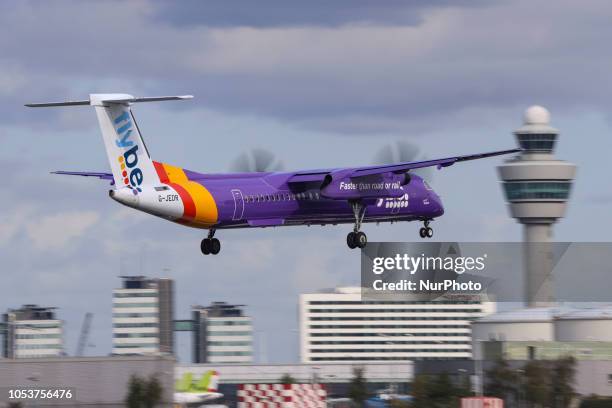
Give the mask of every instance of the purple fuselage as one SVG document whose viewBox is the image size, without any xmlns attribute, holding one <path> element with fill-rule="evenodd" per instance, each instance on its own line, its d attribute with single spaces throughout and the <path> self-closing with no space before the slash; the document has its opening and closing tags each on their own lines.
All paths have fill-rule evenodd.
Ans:
<svg viewBox="0 0 612 408">
<path fill-rule="evenodd" d="M 295 173 L 258 173 L 211 175 L 192 172 L 186 170 L 185 173 L 189 179 L 202 185 L 210 192 L 217 206 L 218 219 L 213 228 L 240 228 L 291 225 L 319 225 L 349 223 L 354 223 L 355 217 L 350 201 L 358 201 L 366 207 L 363 222 L 382 222 L 424 220 L 431 220 L 442 215 L 444 211 L 440 198 L 423 179 L 413 174 L 407 183 L 401 185 L 396 174 L 382 175 L 371 183 L 345 182 L 334 185 L 332 181 L 326 182 L 305 179 L 298 182 L 289 182 L 295 179 Z"/>
</svg>

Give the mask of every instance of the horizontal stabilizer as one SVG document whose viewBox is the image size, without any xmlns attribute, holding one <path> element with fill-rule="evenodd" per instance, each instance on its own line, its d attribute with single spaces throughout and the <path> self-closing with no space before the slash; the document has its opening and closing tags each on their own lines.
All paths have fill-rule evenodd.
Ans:
<svg viewBox="0 0 612 408">
<path fill-rule="evenodd" d="M 87 100 L 83 100 L 59 102 L 33 103 L 24 104 L 28 107 L 46 107 L 69 106 L 89 105 L 96 106 L 103 106 L 111 104 L 125 104 L 143 102 L 151 102 L 179 100 L 193 99 L 192 95 L 167 96 L 151 97 L 137 97 L 127 94 L 90 94 L 90 98 Z"/>
<path fill-rule="evenodd" d="M 89 172 L 69 171 L 55 171 L 50 173 L 52 174 L 67 175 L 71 175 L 89 177 L 96 177 L 102 179 L 109 180 L 113 181 L 113 176 L 111 173 L 101 172 Z"/>
</svg>

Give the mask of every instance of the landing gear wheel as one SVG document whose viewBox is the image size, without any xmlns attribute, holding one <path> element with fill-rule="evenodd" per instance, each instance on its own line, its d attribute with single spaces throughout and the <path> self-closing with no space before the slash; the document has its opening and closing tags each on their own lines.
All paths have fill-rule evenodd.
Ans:
<svg viewBox="0 0 612 408">
<path fill-rule="evenodd" d="M 211 238 L 210 241 L 209 248 L 210 246 L 210 253 L 214 255 L 218 254 L 220 252 L 221 246 L 220 241 L 216 238 Z"/>
<path fill-rule="evenodd" d="M 354 216 L 355 220 L 355 224 L 352 232 L 347 235 L 347 245 L 352 249 L 359 247 L 360 248 L 364 248 L 367 243 L 367 236 L 362 232 L 360 230 L 365 214 L 365 207 L 362 202 L 358 201 L 348 201 L 353 211 Z"/>
<path fill-rule="evenodd" d="M 356 237 L 356 233 L 354 232 L 350 232 L 347 236 L 347 244 L 350 249 L 353 249 L 357 247 Z"/>
<path fill-rule="evenodd" d="M 423 227 L 421 227 L 419 231 L 419 234 L 421 238 L 426 238 L 427 236 L 427 228 Z"/>
<path fill-rule="evenodd" d="M 427 239 L 428 238 L 432 238 L 433 236 L 433 229 L 431 227 L 427 227 L 425 232 L 426 232 Z"/>
<path fill-rule="evenodd" d="M 367 237 L 365 233 L 360 231 L 358 232 L 357 232 L 355 236 L 355 240 L 356 246 L 360 248 L 364 248 L 367 244 Z"/>
<path fill-rule="evenodd" d="M 209 239 L 207 238 L 206 238 L 201 241 L 201 250 L 204 255 L 207 255 L 211 253 L 211 243 Z"/>
</svg>

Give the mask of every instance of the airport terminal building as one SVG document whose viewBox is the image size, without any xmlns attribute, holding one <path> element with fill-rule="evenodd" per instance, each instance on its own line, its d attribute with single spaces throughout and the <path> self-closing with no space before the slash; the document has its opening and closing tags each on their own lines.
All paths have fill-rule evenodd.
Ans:
<svg viewBox="0 0 612 408">
<path fill-rule="evenodd" d="M 380 300 L 362 299 L 360 287 L 342 287 L 309 294 L 301 294 L 299 304 L 301 361 L 305 363 L 358 362 L 373 362 L 442 359 L 468 359 L 472 357 L 471 340 L 471 322 L 495 311 L 495 303 L 476 300 L 446 300 L 434 301 Z"/>
<path fill-rule="evenodd" d="M 163 353 L 172 354 L 174 350 L 174 319 L 173 280 L 165 278 L 147 278 L 143 276 L 122 276 L 122 287 L 113 291 L 113 344 L 112 355 L 141 355 Z"/>
<path fill-rule="evenodd" d="M 9 309 L 3 316 L 2 324 L 4 333 L 3 340 L 3 358 L 39 358 L 59 356 L 63 354 L 63 322 L 57 318 L 53 307 L 42 307 L 31 304 L 27 304 L 18 309 Z"/>
<path fill-rule="evenodd" d="M 214 302 L 208 306 L 192 306 L 193 357 L 194 363 L 251 363 L 253 359 L 253 330 L 251 318 L 243 313 L 243 305 L 234 305 L 223 302 Z"/>
</svg>

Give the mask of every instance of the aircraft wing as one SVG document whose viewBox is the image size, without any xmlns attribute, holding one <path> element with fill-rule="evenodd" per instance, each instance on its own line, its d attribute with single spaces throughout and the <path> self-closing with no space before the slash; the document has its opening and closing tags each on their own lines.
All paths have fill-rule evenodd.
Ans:
<svg viewBox="0 0 612 408">
<path fill-rule="evenodd" d="M 402 173 L 414 169 L 435 166 L 439 168 L 450 166 L 457 162 L 473 160 L 519 152 L 522 150 L 520 149 L 511 149 L 506 150 L 451 157 L 446 158 L 413 162 L 407 162 L 395 164 L 360 167 L 355 169 L 350 175 L 350 177 L 359 177 L 390 172 L 397 173 Z"/>
<path fill-rule="evenodd" d="M 344 177 L 354 178 L 386 173 L 404 173 L 413 169 L 436 166 L 439 168 L 450 166 L 457 162 L 473 160 L 502 155 L 521 152 L 521 149 L 510 149 L 506 150 L 451 157 L 439 159 L 420 161 L 396 163 L 397 164 L 380 165 L 338 169 L 307 171 L 297 172 L 287 181 L 292 184 L 310 182 L 323 181 L 328 174 L 338 172 L 342 172 Z"/>
</svg>

